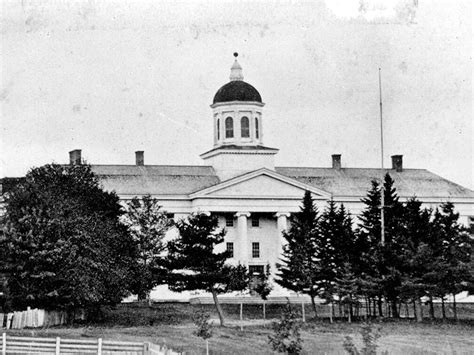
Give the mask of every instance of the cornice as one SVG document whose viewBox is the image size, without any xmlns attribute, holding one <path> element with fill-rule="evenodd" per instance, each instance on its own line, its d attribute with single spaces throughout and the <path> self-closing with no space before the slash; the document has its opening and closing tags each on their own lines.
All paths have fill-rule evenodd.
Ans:
<svg viewBox="0 0 474 355">
<path fill-rule="evenodd" d="M 226 106 L 247 106 L 245 105 L 253 106 L 264 107 L 265 105 L 265 103 L 263 103 L 255 101 L 231 101 L 229 102 L 221 102 L 213 104 L 210 105 L 211 108 L 214 108 Z"/>
</svg>

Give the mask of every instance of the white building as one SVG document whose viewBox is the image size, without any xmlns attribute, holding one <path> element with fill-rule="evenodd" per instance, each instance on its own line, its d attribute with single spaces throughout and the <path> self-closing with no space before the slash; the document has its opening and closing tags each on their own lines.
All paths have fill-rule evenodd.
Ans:
<svg viewBox="0 0 474 355">
<path fill-rule="evenodd" d="M 393 169 L 342 168 L 340 155 L 332 155 L 332 167 L 275 167 L 274 158 L 279 149 L 264 146 L 264 104 L 258 91 L 243 80 L 242 68 L 236 59 L 231 68 L 230 81 L 219 89 L 215 95 L 211 106 L 214 125 L 214 140 L 212 149 L 200 155 L 204 162 L 203 166 L 179 166 L 145 165 L 143 152 L 136 152 L 136 165 L 93 165 L 93 171 L 99 175 L 106 189 L 113 190 L 124 200 L 143 195 L 149 194 L 158 199 L 166 211 L 179 218 L 198 211 L 211 213 L 219 217 L 220 225 L 227 230 L 224 247 L 233 251 L 232 261 L 244 264 L 254 271 L 259 271 L 268 263 L 274 265 L 281 251 L 282 231 L 286 228 L 290 214 L 298 211 L 305 190 L 311 191 L 318 206 L 322 209 L 331 197 L 338 203 L 344 203 L 353 215 L 358 215 L 364 206 L 360 201 L 370 187 L 370 181 L 375 178 L 381 179 L 387 171 L 391 174 L 400 197 L 404 199 L 416 196 L 427 205 L 437 206 L 448 200 L 453 202 L 460 213 L 463 224 L 474 223 L 474 192 L 423 169 L 404 169 L 401 155 L 392 156 Z M 70 152 L 71 164 L 81 160 L 80 149 Z"/>
<path fill-rule="evenodd" d="M 279 167 L 274 165 L 274 158 L 279 149 L 264 146 L 264 104 L 258 91 L 251 85 L 243 81 L 242 69 L 236 58 L 231 70 L 230 81 L 219 89 L 215 95 L 211 106 L 214 125 L 214 140 L 212 149 L 200 155 L 204 165 L 193 166 L 145 165 L 143 151 L 136 152 L 136 165 L 92 165 L 92 169 L 100 178 L 105 189 L 115 191 L 124 202 L 136 196 L 150 195 L 159 200 L 165 210 L 176 218 L 183 218 L 193 212 L 208 212 L 218 216 L 221 226 L 226 228 L 225 244 L 220 247 L 233 251 L 232 262 L 245 264 L 253 271 L 261 271 L 268 262 L 273 267 L 281 251 L 282 231 L 286 228 L 290 214 L 298 211 L 305 191 L 311 191 L 320 211 L 330 198 L 345 205 L 353 215 L 359 214 L 364 206 L 359 200 L 365 196 L 373 178 L 381 179 L 388 171 L 394 180 L 397 191 L 402 200 L 415 196 L 429 206 L 435 207 L 448 200 L 454 203 L 461 217 L 461 222 L 474 225 L 474 192 L 423 169 L 404 169 L 401 155 L 392 156 L 392 169 L 347 168 L 342 165 L 340 155 L 332 155 L 332 167 Z M 70 151 L 70 164 L 81 163 L 81 150 Z"/>
</svg>

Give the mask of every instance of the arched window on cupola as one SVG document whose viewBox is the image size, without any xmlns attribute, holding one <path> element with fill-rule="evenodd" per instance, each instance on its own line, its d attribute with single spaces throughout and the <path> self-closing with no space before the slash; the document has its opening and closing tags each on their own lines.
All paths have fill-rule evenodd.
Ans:
<svg viewBox="0 0 474 355">
<path fill-rule="evenodd" d="M 255 118 L 255 135 L 256 139 L 259 139 L 259 125 L 258 118 Z"/>
<path fill-rule="evenodd" d="M 249 138 L 250 136 L 250 132 L 249 121 L 248 117 L 242 117 L 241 120 L 241 137 L 244 138 Z"/>
<path fill-rule="evenodd" d="M 221 120 L 217 119 L 217 140 L 220 140 L 220 121 Z"/>
<path fill-rule="evenodd" d="M 225 121 L 225 125 L 226 133 L 225 137 L 228 138 L 233 138 L 234 136 L 233 121 L 232 117 L 227 117 Z"/>
</svg>

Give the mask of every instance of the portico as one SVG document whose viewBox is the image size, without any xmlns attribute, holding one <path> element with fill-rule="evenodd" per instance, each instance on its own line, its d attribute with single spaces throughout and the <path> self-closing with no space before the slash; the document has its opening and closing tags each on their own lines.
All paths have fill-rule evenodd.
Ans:
<svg viewBox="0 0 474 355">
<path fill-rule="evenodd" d="M 219 225 L 226 229 L 225 244 L 220 246 L 220 250 L 228 249 L 233 255 L 229 262 L 236 264 L 240 264 L 260 270 L 269 263 L 273 272 L 277 269 L 275 265 L 279 260 L 284 242 L 283 233 L 288 227 L 288 219 L 291 214 L 299 211 L 302 197 L 306 190 L 312 192 L 314 200 L 322 206 L 330 199 L 331 194 L 303 183 L 293 180 L 266 168 L 262 168 L 235 177 L 190 195 L 194 212 L 207 211 L 219 217 Z"/>
<path fill-rule="evenodd" d="M 225 228 L 226 232 L 225 241 L 222 246 L 219 246 L 219 251 L 228 250 L 233 254 L 228 263 L 243 265 L 252 269 L 256 272 L 261 272 L 268 263 L 271 268 L 273 274 L 276 270 L 275 264 L 278 262 L 282 251 L 283 239 L 283 232 L 287 227 L 287 219 L 290 214 L 289 212 L 259 212 L 239 211 L 235 213 L 221 212 L 213 212 L 214 215 L 218 216 L 220 227 Z"/>
</svg>

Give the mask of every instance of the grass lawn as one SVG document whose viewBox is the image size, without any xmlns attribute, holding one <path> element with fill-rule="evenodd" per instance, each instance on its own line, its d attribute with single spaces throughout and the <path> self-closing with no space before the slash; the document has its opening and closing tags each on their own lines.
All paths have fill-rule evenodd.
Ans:
<svg viewBox="0 0 474 355">
<path fill-rule="evenodd" d="M 188 354 L 205 354 L 205 342 L 192 334 L 195 328 L 189 317 L 198 309 L 204 309 L 210 312 L 215 322 L 217 317 L 210 305 L 203 306 L 184 304 L 162 304 L 149 307 L 120 307 L 106 312 L 103 322 L 88 326 L 62 327 L 32 330 L 10 330 L 6 333 L 13 335 L 77 338 L 91 337 L 127 341 L 146 341 L 166 345 L 176 351 L 184 351 Z M 374 326 L 380 329 L 381 337 L 378 342 L 380 352 L 386 350 L 391 354 L 474 354 L 474 326 L 471 320 L 457 323 L 427 322 L 419 324 L 408 320 L 392 321 L 388 320 L 384 322 L 374 322 Z M 225 305 L 227 326 L 223 328 L 216 326 L 210 342 L 211 354 L 273 354 L 267 341 L 268 335 L 273 333 L 269 326 L 264 327 L 259 317 L 258 306 L 246 306 L 244 331 L 240 331 L 240 324 L 238 318 L 238 305 Z M 328 322 L 309 320 L 303 327 L 302 334 L 305 354 L 345 354 L 342 345 L 345 336 L 352 336 L 356 344 L 361 345 L 360 324 L 356 323 L 337 322 L 332 324 Z M 276 305 L 267 311 L 270 316 L 277 316 L 281 309 Z"/>
</svg>

